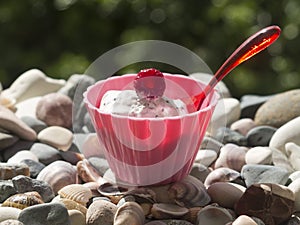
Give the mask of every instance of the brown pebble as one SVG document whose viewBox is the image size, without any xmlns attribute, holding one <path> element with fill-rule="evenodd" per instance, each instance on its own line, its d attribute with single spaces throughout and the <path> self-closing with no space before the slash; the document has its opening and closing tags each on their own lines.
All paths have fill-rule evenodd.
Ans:
<svg viewBox="0 0 300 225">
<path fill-rule="evenodd" d="M 30 176 L 30 172 L 29 168 L 26 164 L 20 163 L 21 164 L 7 163 L 0 163 L 0 179 L 3 180 L 7 180 L 11 179 L 16 176 L 19 175 Z"/>
</svg>

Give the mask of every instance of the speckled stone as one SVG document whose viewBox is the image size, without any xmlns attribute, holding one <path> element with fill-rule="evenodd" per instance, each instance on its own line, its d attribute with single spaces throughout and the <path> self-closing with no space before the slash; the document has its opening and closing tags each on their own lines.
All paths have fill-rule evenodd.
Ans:
<svg viewBox="0 0 300 225">
<path fill-rule="evenodd" d="M 28 207 L 22 210 L 20 214 L 19 215 L 18 220 L 24 223 L 25 224 L 33 224 L 54 225 L 69 225 L 69 218 L 68 211 L 64 206 L 63 204 L 57 203 L 43 203 L 45 204 L 40 204 Z"/>
<path fill-rule="evenodd" d="M 28 176 L 30 175 L 29 168 L 26 164 L 18 163 L 20 164 L 4 163 L 0 163 L 0 180 L 7 180 L 11 179 L 16 176 L 19 175 L 23 175 Z"/>
<path fill-rule="evenodd" d="M 96 200 L 98 201 L 94 201 L 89 207 L 87 211 L 86 218 L 86 224 L 89 225 L 112 225 L 114 220 L 114 216 L 117 210 L 117 206 L 114 204 L 108 201 L 104 200 Z"/>
<path fill-rule="evenodd" d="M 20 175 L 13 178 L 12 179 L 13 184 L 16 191 L 20 193 L 22 193 L 32 191 L 37 191 L 41 196 L 44 202 L 48 202 L 54 198 L 54 193 L 51 187 L 48 183 L 41 180 L 32 179 L 32 178 L 25 176 Z"/>
<path fill-rule="evenodd" d="M 288 182 L 289 172 L 283 168 L 270 165 L 258 165 L 251 164 L 243 166 L 241 173 L 241 176 L 244 178 L 246 186 L 248 187 L 256 183 L 271 183 L 284 185 Z"/>
<path fill-rule="evenodd" d="M 299 116 L 300 116 L 300 89 L 296 89 L 277 94 L 265 102 L 257 111 L 255 117 L 255 123 L 258 125 L 267 125 L 278 128 L 289 121 Z"/>
<path fill-rule="evenodd" d="M 61 126 L 67 128 L 71 128 L 72 124 L 72 111 L 73 103 L 71 99 L 67 96 L 62 94 L 56 93 L 51 93 L 46 95 L 41 98 L 37 105 L 36 113 L 36 117 L 40 120 L 44 122 L 49 126 Z"/>
<path fill-rule="evenodd" d="M 231 130 L 236 131 L 243 135 L 244 136 L 246 136 L 247 132 L 256 126 L 255 122 L 250 118 L 242 118 L 232 123 L 230 127 Z"/>
<path fill-rule="evenodd" d="M 245 215 L 257 217 L 261 219 L 266 225 L 278 225 L 285 221 L 289 219 L 292 214 L 294 210 L 294 205 L 295 197 L 293 192 L 288 188 L 282 185 L 275 184 L 271 183 L 265 183 L 263 184 L 254 184 L 247 188 L 245 192 L 236 204 L 235 211 L 238 215 Z"/>
<path fill-rule="evenodd" d="M 60 160 L 61 158 L 59 151 L 57 149 L 45 144 L 41 143 L 35 143 L 30 149 L 30 151 L 36 155 L 40 162 L 46 165 L 47 165 L 57 160 Z"/>
<path fill-rule="evenodd" d="M 9 134 L 0 132 L 0 151 L 9 147 L 15 144 L 19 139 L 20 138 L 15 135 Z"/>
<path fill-rule="evenodd" d="M 248 146 L 268 146 L 271 139 L 273 135 L 276 131 L 277 129 L 273 127 L 269 126 L 258 126 L 256 127 L 255 127 L 248 132 L 246 136 L 247 140 Z"/>
<path fill-rule="evenodd" d="M 2 202 L 8 198 L 10 196 L 17 193 L 16 192 L 16 191 L 11 180 L 0 180 L 0 202 Z"/>
</svg>

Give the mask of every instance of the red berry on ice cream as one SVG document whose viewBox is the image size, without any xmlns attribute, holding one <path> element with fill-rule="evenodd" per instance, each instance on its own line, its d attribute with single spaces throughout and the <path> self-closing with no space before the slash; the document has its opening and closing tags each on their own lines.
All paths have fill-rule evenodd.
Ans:
<svg viewBox="0 0 300 225">
<path fill-rule="evenodd" d="M 166 86 L 163 74 L 160 71 L 153 68 L 149 68 L 151 69 L 145 69 L 140 71 L 137 75 L 134 82 L 134 87 L 138 96 L 141 98 L 150 98 L 161 97 L 163 94 Z"/>
</svg>

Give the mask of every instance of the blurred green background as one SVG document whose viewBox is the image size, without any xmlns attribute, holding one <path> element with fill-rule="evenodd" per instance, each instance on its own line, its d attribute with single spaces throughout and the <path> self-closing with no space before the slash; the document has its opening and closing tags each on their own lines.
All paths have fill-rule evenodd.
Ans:
<svg viewBox="0 0 300 225">
<path fill-rule="evenodd" d="M 102 54 L 118 46 L 132 41 L 153 39 L 172 42 L 190 49 L 202 58 L 214 72 L 235 49 L 243 41 L 249 36 L 265 26 L 276 24 L 282 28 L 282 36 L 269 48 L 237 68 L 224 80 L 234 97 L 239 97 L 245 94 L 256 94 L 267 95 L 294 88 L 298 88 L 300 84 L 300 65 L 298 57 L 300 50 L 299 28 L 300 24 L 300 0 L 290 0 L 277 1 L 269 0 L 186 0 L 41 0 L 0 0 L 0 80 L 3 86 L 7 87 L 23 72 L 32 68 L 38 68 L 51 77 L 67 79 L 71 75 L 75 73 L 83 73 L 92 62 Z"/>
</svg>

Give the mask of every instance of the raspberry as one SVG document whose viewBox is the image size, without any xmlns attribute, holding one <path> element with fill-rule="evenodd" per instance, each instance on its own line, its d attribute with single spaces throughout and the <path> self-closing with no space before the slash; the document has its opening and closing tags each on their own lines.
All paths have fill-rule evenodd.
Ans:
<svg viewBox="0 0 300 225">
<path fill-rule="evenodd" d="M 163 74 L 160 71 L 153 68 L 149 68 L 151 69 L 145 69 L 140 71 L 137 75 L 134 82 L 134 87 L 139 98 L 150 98 L 161 97 L 163 94 L 166 86 Z"/>
</svg>

